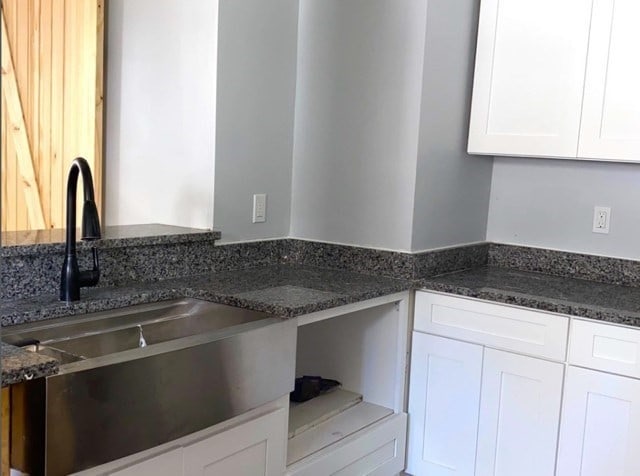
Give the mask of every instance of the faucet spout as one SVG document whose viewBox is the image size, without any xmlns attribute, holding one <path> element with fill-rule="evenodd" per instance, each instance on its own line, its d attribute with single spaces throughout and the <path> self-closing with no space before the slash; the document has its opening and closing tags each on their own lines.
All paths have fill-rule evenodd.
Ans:
<svg viewBox="0 0 640 476">
<path fill-rule="evenodd" d="M 100 274 L 97 248 L 92 248 L 93 260 L 93 270 L 79 271 L 76 252 L 76 208 L 78 175 L 82 175 L 84 198 L 82 222 L 82 240 L 96 240 L 101 238 L 99 218 L 95 201 L 92 175 L 88 162 L 83 158 L 79 157 L 74 160 L 69 171 L 67 186 L 66 235 L 65 257 L 62 269 L 60 289 L 60 299 L 66 302 L 80 300 L 80 287 L 94 286 L 98 284 Z"/>
</svg>

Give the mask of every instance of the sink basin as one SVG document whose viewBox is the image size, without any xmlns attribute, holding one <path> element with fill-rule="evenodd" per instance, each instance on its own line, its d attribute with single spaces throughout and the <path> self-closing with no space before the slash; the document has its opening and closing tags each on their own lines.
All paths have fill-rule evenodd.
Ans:
<svg viewBox="0 0 640 476">
<path fill-rule="evenodd" d="M 2 333 L 4 342 L 59 359 L 61 365 L 59 374 L 11 386 L 12 429 L 11 463 L 13 467 L 29 474 L 62 475 L 85 469 L 156 446 L 208 427 L 288 394 L 293 388 L 295 365 L 296 322 L 272 317 L 264 313 L 193 299 L 177 300 L 11 327 Z"/>
</svg>

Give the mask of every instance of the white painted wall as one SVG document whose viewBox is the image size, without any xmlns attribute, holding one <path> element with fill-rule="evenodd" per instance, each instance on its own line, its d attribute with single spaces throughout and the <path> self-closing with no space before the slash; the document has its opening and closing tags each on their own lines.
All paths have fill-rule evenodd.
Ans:
<svg viewBox="0 0 640 476">
<path fill-rule="evenodd" d="M 223 241 L 250 240 L 289 236 L 295 93 L 296 85 L 296 60 L 298 0 L 220 0 L 219 15 L 219 32 L 216 157 L 215 176 L 215 227 L 222 231 Z M 267 222 L 252 224 L 252 196 L 256 193 L 267 193 Z"/>
<path fill-rule="evenodd" d="M 297 91 L 296 98 L 292 190 L 291 236 L 299 238 L 400 250 L 411 250 L 423 59 L 427 0 L 301 0 L 299 16 Z"/>
<path fill-rule="evenodd" d="M 521 158 L 495 158 L 487 234 L 488 240 L 493 241 L 635 259 L 640 259 L 640 164 L 607 163 Z M 610 235 L 592 233 L 593 208 L 596 204 L 612 207 Z"/>
<path fill-rule="evenodd" d="M 107 14 L 105 170 L 105 221 L 106 225 L 145 223 L 162 223 L 211 229 L 213 218 L 213 184 L 214 156 L 217 2 L 209 0 L 190 0 L 188 9 L 182 2 L 172 0 L 109 0 Z"/>
<path fill-rule="evenodd" d="M 487 157 L 469 156 L 466 152 L 479 6 L 479 0 L 429 0 L 428 4 L 422 94 L 421 112 L 413 227 L 412 250 L 416 251 L 475 242 L 485 240 L 493 160 Z"/>
</svg>

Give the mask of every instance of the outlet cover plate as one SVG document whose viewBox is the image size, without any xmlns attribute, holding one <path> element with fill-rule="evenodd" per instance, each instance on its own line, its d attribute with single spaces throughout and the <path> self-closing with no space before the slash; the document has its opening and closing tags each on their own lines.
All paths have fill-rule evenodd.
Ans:
<svg viewBox="0 0 640 476">
<path fill-rule="evenodd" d="M 592 231 L 595 233 L 608 234 L 610 229 L 611 209 L 610 207 L 596 206 L 594 207 L 593 226 Z"/>
</svg>

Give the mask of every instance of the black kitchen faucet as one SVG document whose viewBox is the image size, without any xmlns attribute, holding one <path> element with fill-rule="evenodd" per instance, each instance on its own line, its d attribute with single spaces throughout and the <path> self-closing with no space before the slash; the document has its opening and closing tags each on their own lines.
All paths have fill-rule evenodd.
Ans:
<svg viewBox="0 0 640 476">
<path fill-rule="evenodd" d="M 60 299 L 65 302 L 80 300 L 80 288 L 98 285 L 100 274 L 97 248 L 92 247 L 93 259 L 93 270 L 79 271 L 76 253 L 76 200 L 78 176 L 81 172 L 83 181 L 84 199 L 82 218 L 82 240 L 96 240 L 101 238 L 101 233 L 98 213 L 95 201 L 92 174 L 88 163 L 84 158 L 78 157 L 73 162 L 69 171 L 67 185 L 66 240 L 65 258 L 62 269 L 60 288 Z"/>
</svg>

